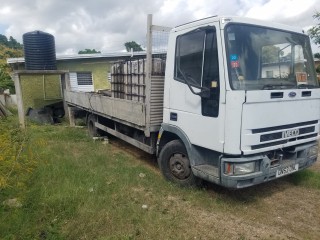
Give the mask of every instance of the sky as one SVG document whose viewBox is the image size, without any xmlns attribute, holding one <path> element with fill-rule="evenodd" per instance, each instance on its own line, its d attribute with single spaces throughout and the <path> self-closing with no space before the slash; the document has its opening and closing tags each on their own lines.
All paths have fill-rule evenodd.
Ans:
<svg viewBox="0 0 320 240">
<path fill-rule="evenodd" d="M 39 30 L 54 34 L 57 54 L 75 54 L 79 51 L 87 48 L 99 50 L 103 53 L 115 52 L 124 50 L 124 42 L 135 41 L 145 47 L 146 24 L 147 13 L 153 14 L 153 24 L 171 27 L 206 17 L 216 15 L 241 16 L 271 21 L 299 27 L 307 31 L 310 27 L 315 26 L 318 22 L 312 18 L 316 11 L 320 11 L 320 0 L 210 0 L 116 0 L 43 0 L 1 0 L 0 9 L 0 34 L 13 37 L 22 43 L 22 35 L 30 31 Z M 313 52 L 320 52 L 319 48 L 313 44 Z"/>
</svg>

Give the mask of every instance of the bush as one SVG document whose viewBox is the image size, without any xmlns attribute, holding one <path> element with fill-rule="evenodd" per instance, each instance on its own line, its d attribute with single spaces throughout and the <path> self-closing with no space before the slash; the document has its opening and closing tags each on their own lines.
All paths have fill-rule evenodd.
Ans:
<svg viewBox="0 0 320 240">
<path fill-rule="evenodd" d="M 15 116 L 8 118 L 0 118 L 0 191 L 6 188 L 20 188 L 24 186 L 31 172 L 34 168 L 36 163 L 35 158 L 30 146 L 31 146 L 28 135 L 27 131 L 22 131 L 17 123 Z"/>
</svg>

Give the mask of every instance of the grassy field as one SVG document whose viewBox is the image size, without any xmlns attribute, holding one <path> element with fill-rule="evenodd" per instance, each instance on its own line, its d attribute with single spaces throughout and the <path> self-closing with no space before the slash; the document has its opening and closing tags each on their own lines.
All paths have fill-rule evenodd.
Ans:
<svg viewBox="0 0 320 240">
<path fill-rule="evenodd" d="M 98 141 L 94 142 L 87 135 L 85 129 L 71 128 L 64 125 L 54 126 L 45 126 L 29 125 L 27 130 L 28 140 L 36 163 L 25 184 L 23 188 L 11 186 L 0 189 L 0 239 L 320 239 L 320 173 L 319 162 L 312 168 L 272 182 L 242 190 L 232 191 L 209 184 L 200 189 L 183 189 L 169 183 L 163 179 L 155 163 L 155 158 L 111 137 L 109 145 Z M 16 198 L 22 203 L 22 207 L 11 208 L 2 204 L 4 200 Z"/>
</svg>

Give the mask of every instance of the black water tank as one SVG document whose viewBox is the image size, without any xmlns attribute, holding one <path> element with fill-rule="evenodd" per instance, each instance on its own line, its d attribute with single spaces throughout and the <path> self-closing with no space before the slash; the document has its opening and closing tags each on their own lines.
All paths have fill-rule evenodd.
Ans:
<svg viewBox="0 0 320 240">
<path fill-rule="evenodd" d="M 55 70 L 57 69 L 56 65 L 56 61 L 55 44 L 54 38 L 51 34 L 40 31 L 34 31 L 23 34 L 23 39 L 25 59 L 25 70 Z"/>
</svg>

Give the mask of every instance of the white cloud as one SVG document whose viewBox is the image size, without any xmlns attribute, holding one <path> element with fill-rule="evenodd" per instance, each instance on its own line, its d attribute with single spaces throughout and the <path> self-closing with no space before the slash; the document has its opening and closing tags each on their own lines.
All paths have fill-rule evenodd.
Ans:
<svg viewBox="0 0 320 240">
<path fill-rule="evenodd" d="M 0 9 L 0 14 L 7 15 L 11 13 L 11 8 L 8 6 L 6 6 Z"/>
<path fill-rule="evenodd" d="M 146 25 L 146 17 L 148 13 L 153 13 L 154 24 L 172 27 L 201 18 L 216 15 L 228 15 L 249 16 L 254 18 L 265 19 L 296 26 L 303 28 L 314 25 L 312 17 L 316 10 L 318 0 L 238 0 L 217 0 L 213 1 L 205 0 L 137 0 L 133 1 L 123 0 L 96 0 L 92 1 L 82 0 L 28 0 L 11 0 L 0 6 L 0 15 L 1 29 L 5 28 L 5 33 L 8 37 L 11 35 L 22 43 L 22 34 L 29 31 L 40 30 L 48 32 L 54 35 L 56 40 L 56 48 L 58 53 L 75 53 L 82 49 L 89 48 L 108 52 L 124 50 L 124 42 L 133 40 L 145 45 Z"/>
<path fill-rule="evenodd" d="M 317 1 L 315 0 L 303 0 L 305 1 L 297 0 L 271 0 L 263 4 L 254 6 L 245 14 L 248 18 L 249 17 L 266 20 L 271 20 L 289 18 L 299 15 L 306 11 L 311 7 L 315 6 L 315 5 Z"/>
</svg>

